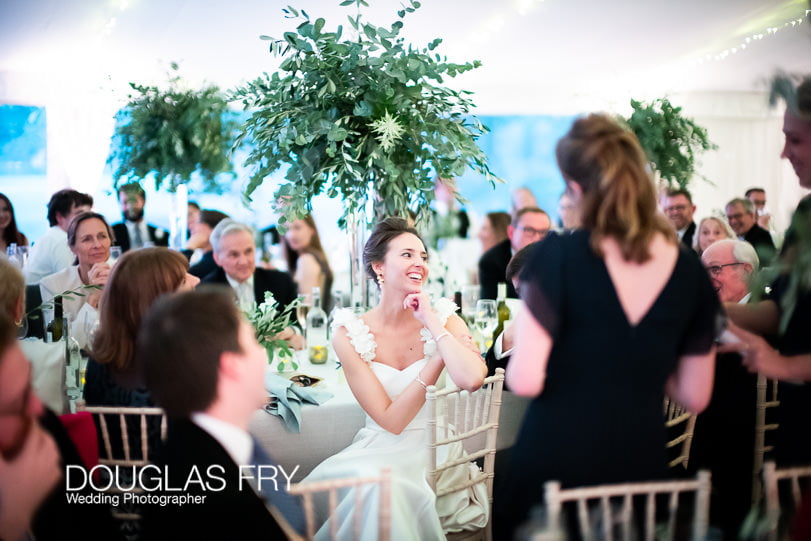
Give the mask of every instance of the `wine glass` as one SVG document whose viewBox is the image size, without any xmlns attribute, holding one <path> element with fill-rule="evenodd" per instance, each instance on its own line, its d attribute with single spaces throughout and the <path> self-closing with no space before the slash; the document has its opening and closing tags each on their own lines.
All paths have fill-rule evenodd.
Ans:
<svg viewBox="0 0 811 541">
<path fill-rule="evenodd" d="M 306 323 L 307 315 L 312 305 L 310 299 L 308 295 L 299 295 L 298 298 L 299 303 L 296 308 L 296 317 L 302 332 L 306 332 Z"/>
<path fill-rule="evenodd" d="M 482 337 L 483 343 L 483 350 L 486 351 L 488 343 L 492 341 L 492 335 L 498 325 L 498 317 L 496 301 L 491 299 L 481 299 L 476 302 L 475 321 L 475 325 Z"/>
<path fill-rule="evenodd" d="M 480 287 L 477 285 L 467 285 L 462 287 L 462 295 L 461 304 L 462 314 L 468 325 L 473 326 L 476 314 L 476 308 L 480 295 Z"/>
</svg>

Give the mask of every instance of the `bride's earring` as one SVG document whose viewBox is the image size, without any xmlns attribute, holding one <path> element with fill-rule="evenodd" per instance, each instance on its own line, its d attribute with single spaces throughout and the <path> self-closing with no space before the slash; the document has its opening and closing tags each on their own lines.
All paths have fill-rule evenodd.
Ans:
<svg viewBox="0 0 811 541">
<path fill-rule="evenodd" d="M 383 285 L 385 281 L 383 275 L 380 273 L 378 273 L 377 276 L 377 282 L 379 286 L 381 286 Z"/>
</svg>

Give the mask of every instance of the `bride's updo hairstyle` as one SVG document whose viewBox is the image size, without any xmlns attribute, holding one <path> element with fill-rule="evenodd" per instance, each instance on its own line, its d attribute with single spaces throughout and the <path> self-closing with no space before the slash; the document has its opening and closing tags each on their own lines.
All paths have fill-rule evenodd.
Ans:
<svg viewBox="0 0 811 541">
<path fill-rule="evenodd" d="M 604 114 L 592 114 L 576 120 L 570 130 L 557 144 L 556 153 L 558 165 L 565 179 L 577 183 L 583 190 L 581 205 L 582 227 L 591 231 L 591 247 L 601 257 L 600 241 L 608 236 L 618 242 L 625 260 L 642 263 L 651 258 L 648 246 L 655 234 L 660 233 L 673 243 L 677 243 L 675 232 L 664 216 L 657 210 L 655 186 L 645 168 L 646 158 L 635 135 Z"/>
<path fill-rule="evenodd" d="M 397 217 L 390 217 L 381 221 L 376 225 L 364 247 L 363 256 L 364 267 L 368 277 L 377 282 L 377 276 L 372 267 L 373 262 L 374 263 L 383 261 L 388 250 L 389 244 L 391 240 L 405 233 L 410 233 L 416 236 L 424 244 L 424 242 L 416 229 L 408 224 L 407 220 Z"/>
</svg>

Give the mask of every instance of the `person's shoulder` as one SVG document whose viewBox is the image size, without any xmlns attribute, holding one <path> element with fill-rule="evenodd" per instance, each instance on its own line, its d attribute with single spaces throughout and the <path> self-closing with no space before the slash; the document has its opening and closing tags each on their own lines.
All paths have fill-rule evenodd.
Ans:
<svg viewBox="0 0 811 541">
<path fill-rule="evenodd" d="M 213 270 L 201 278 L 201 283 L 205 283 L 210 284 L 214 283 L 218 284 L 227 283 L 227 281 L 224 270 L 218 266 Z"/>
<path fill-rule="evenodd" d="M 485 261 L 495 259 L 501 259 L 504 253 L 510 254 L 511 248 L 510 239 L 508 238 L 492 247 L 482 254 L 481 259 Z"/>
<path fill-rule="evenodd" d="M 257 267 L 254 272 L 254 277 L 264 280 L 277 282 L 292 283 L 293 280 L 289 273 L 275 269 L 266 269 L 261 267 Z"/>
</svg>

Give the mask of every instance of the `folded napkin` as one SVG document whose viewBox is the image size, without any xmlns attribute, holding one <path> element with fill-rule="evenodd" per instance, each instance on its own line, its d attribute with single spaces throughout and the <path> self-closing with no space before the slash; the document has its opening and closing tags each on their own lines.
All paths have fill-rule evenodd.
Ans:
<svg viewBox="0 0 811 541">
<path fill-rule="evenodd" d="M 296 433 L 300 433 L 301 417 L 301 403 L 307 403 L 319 405 L 332 398 L 333 394 L 326 391 L 320 391 L 294 384 L 291 380 L 269 371 L 265 375 L 265 388 L 275 399 L 264 407 L 267 412 L 281 417 L 288 431 Z"/>
</svg>

